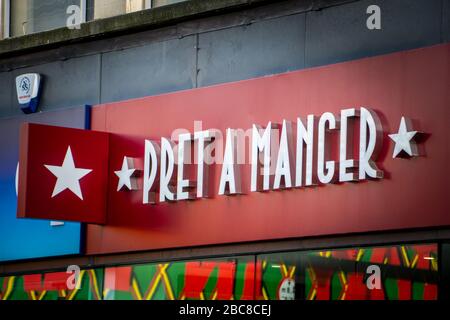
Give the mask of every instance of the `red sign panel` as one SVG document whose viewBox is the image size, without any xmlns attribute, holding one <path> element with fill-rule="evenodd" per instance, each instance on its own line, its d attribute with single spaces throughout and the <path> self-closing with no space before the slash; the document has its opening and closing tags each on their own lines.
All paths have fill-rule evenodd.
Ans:
<svg viewBox="0 0 450 320">
<path fill-rule="evenodd" d="M 36 127 L 36 134 L 28 134 L 28 144 L 23 144 L 22 158 L 27 158 L 26 171 L 21 170 L 20 179 L 28 181 L 20 190 L 19 209 L 29 217 L 42 217 L 45 212 L 62 212 L 64 218 L 48 214 L 46 218 L 102 223 L 101 213 L 108 215 L 106 225 L 88 225 L 87 254 L 182 247 L 262 240 L 450 225 L 450 203 L 445 172 L 450 158 L 450 139 L 448 121 L 450 114 L 450 44 L 433 47 L 205 88 L 97 106 L 93 110 L 91 128 L 105 133 L 58 132 Z M 210 154 L 224 162 L 205 164 L 201 152 Z M 231 135 L 241 133 L 240 148 Z M 195 157 L 203 160 L 188 164 Z"/>
<path fill-rule="evenodd" d="M 92 129 L 113 133 L 110 148 L 110 170 L 108 226 L 88 226 L 87 250 L 89 254 L 149 249 L 155 249 L 334 234 L 450 225 L 448 177 L 444 174 L 449 162 L 450 138 L 448 122 L 450 115 L 450 44 L 382 56 L 268 77 L 99 106 L 93 109 Z M 118 179 L 112 170 L 120 170 L 124 156 L 142 158 L 144 153 L 144 139 L 158 140 L 162 137 L 171 138 L 174 129 L 181 128 L 194 132 L 194 121 L 202 121 L 202 130 L 215 128 L 224 133 L 228 127 L 250 129 L 254 123 L 265 127 L 269 121 L 281 123 L 284 118 L 293 121 L 311 114 L 319 116 L 326 111 L 338 114 L 344 108 L 371 107 L 380 118 L 383 131 L 383 146 L 377 160 L 378 167 L 384 171 L 384 178 L 373 181 L 320 185 L 316 187 L 264 192 L 250 192 L 250 165 L 246 164 L 241 167 L 244 196 L 217 196 L 221 165 L 212 166 L 210 198 L 191 201 L 169 202 L 150 205 L 142 203 L 142 191 L 117 192 Z M 413 119 L 413 129 L 427 134 L 418 145 L 423 148 L 421 157 L 393 158 L 395 143 L 388 135 L 398 133 L 402 117 Z"/>
<path fill-rule="evenodd" d="M 35 124 L 24 124 L 21 129 L 21 139 L 19 177 L 18 217 L 23 218 L 54 219 L 59 220 L 88 222 L 101 224 L 105 222 L 106 215 L 106 197 L 108 165 L 108 134 L 101 132 L 92 132 L 83 130 Z"/>
</svg>

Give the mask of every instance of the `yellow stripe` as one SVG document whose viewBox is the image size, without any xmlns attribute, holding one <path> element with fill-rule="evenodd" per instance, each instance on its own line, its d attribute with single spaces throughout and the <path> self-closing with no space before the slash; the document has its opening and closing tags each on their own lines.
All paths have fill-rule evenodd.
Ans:
<svg viewBox="0 0 450 320">
<path fill-rule="evenodd" d="M 295 273 L 296 267 L 297 266 L 293 266 L 290 271 L 289 276 L 291 278 L 293 278 Z"/>
<path fill-rule="evenodd" d="M 360 261 L 360 260 L 364 253 L 364 249 L 359 249 L 358 252 L 357 256 L 356 261 Z"/>
<path fill-rule="evenodd" d="M 90 273 L 92 277 L 94 288 L 95 294 L 97 295 L 97 299 L 100 300 L 101 300 L 101 297 L 99 289 L 95 272 L 96 271 L 92 269 L 91 268 Z"/>
<path fill-rule="evenodd" d="M 46 294 L 48 292 L 45 290 L 43 291 L 42 291 L 39 297 L 39 300 L 42 300 Z"/>
<path fill-rule="evenodd" d="M 344 300 L 345 300 L 348 286 L 346 285 L 345 284 L 345 288 L 343 293 L 342 294 L 341 298 L 339 299 Z"/>
<path fill-rule="evenodd" d="M 30 293 L 32 300 L 37 300 L 34 290 L 31 290 Z"/>
<path fill-rule="evenodd" d="M 73 299 L 77 293 L 79 289 L 76 288 L 81 288 L 82 279 L 85 273 L 85 270 L 82 270 L 80 273 L 80 275 L 76 284 L 76 286 L 69 295 L 68 298 L 68 300 L 73 300 Z"/>
<path fill-rule="evenodd" d="M 344 271 L 340 271 L 340 276 L 343 284 L 346 285 L 347 285 L 347 282 L 346 277 Z"/>
<path fill-rule="evenodd" d="M 142 296 L 139 289 L 137 282 L 135 278 L 133 278 L 132 282 L 132 286 L 136 295 L 138 300 L 142 300 Z"/>
<path fill-rule="evenodd" d="M 105 289 L 103 292 L 103 298 L 104 300 L 108 300 L 107 297 L 110 291 L 110 289 Z"/>
<path fill-rule="evenodd" d="M 287 268 L 285 264 L 281 264 L 281 269 L 283 277 L 287 277 L 288 276 L 288 272 Z"/>
<path fill-rule="evenodd" d="M 348 287 L 347 280 L 344 272 L 342 271 L 338 274 L 340 274 L 341 283 L 343 284 L 343 291 L 341 293 L 340 300 L 345 300 L 346 294 Z"/>
<path fill-rule="evenodd" d="M 6 292 L 3 298 L 3 300 L 7 300 L 11 293 L 12 292 L 15 279 L 15 276 L 11 276 L 13 277 L 9 277 L 7 288 Z"/>
<path fill-rule="evenodd" d="M 149 293 L 146 298 L 146 300 L 151 300 L 152 296 L 153 298 L 154 293 L 156 290 L 158 284 L 159 284 L 161 277 L 161 275 L 159 271 L 158 270 L 158 274 L 153 284 Z"/>
<path fill-rule="evenodd" d="M 73 299 L 76 294 L 78 290 L 75 288 L 75 289 L 71 291 L 67 299 L 68 300 L 73 300 Z"/>
<path fill-rule="evenodd" d="M 311 267 L 307 268 L 307 269 L 313 282 L 317 281 L 316 280 L 316 275 L 313 268 Z"/>
<path fill-rule="evenodd" d="M 76 286 L 77 288 L 81 288 L 82 280 L 82 279 L 84 276 L 86 271 L 84 270 L 83 269 L 80 273 L 80 275 L 78 279 L 77 285 Z"/>
<path fill-rule="evenodd" d="M 160 273 L 161 273 L 167 290 L 167 294 L 168 294 L 170 300 L 175 300 L 174 296 L 169 279 L 167 274 L 166 271 L 169 266 L 169 264 L 164 264 L 166 265 L 160 265 L 161 271 L 160 269 Z"/>
<path fill-rule="evenodd" d="M 416 265 L 418 261 L 419 257 L 419 256 L 420 255 L 416 254 L 411 264 L 411 268 L 415 268 Z"/>
<path fill-rule="evenodd" d="M 314 300 L 317 294 L 317 290 L 315 286 L 311 293 L 309 297 L 308 296 L 308 300 Z"/>
<path fill-rule="evenodd" d="M 262 287 L 262 291 L 264 299 L 265 300 L 269 300 L 267 293 L 264 287 Z"/>
<path fill-rule="evenodd" d="M 433 271 L 437 271 L 438 269 L 438 265 L 437 260 L 434 256 L 435 259 L 431 260 L 431 266 Z"/>
<path fill-rule="evenodd" d="M 309 300 L 313 300 L 316 294 L 316 286 L 315 284 L 317 280 L 316 277 L 314 270 L 312 267 L 308 267 L 307 270 L 311 279 L 311 288 L 308 294 L 308 298 Z"/>
<path fill-rule="evenodd" d="M 410 267 L 410 262 L 408 257 L 407 254 L 405 247 L 406 246 L 401 246 L 401 250 L 406 266 L 406 267 Z"/>
<path fill-rule="evenodd" d="M 315 297 L 317 292 L 316 291 L 316 284 L 315 286 L 316 280 L 316 276 L 313 268 L 311 266 L 307 268 L 307 272 L 309 275 L 311 279 L 311 287 L 308 293 L 307 300 L 314 300 Z"/>
</svg>

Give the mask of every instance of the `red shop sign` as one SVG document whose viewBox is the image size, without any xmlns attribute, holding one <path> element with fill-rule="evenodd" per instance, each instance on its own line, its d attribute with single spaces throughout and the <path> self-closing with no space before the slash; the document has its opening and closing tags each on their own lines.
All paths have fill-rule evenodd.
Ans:
<svg viewBox="0 0 450 320">
<path fill-rule="evenodd" d="M 23 129 L 21 159 L 19 191 L 19 216 L 96 223 L 88 226 L 87 248 L 88 254 L 192 246 L 333 234 L 450 225 L 447 181 L 443 173 L 449 160 L 450 137 L 448 133 L 450 68 L 449 63 L 450 44 L 233 83 L 102 105 L 93 108 L 92 132 L 33 125 Z"/>
</svg>

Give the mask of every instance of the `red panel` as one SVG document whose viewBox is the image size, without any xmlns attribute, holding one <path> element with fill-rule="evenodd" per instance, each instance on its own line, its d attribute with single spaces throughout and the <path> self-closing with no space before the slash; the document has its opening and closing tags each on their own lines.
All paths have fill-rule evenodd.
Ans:
<svg viewBox="0 0 450 320">
<path fill-rule="evenodd" d="M 398 290 L 398 299 L 401 300 L 410 300 L 411 298 L 411 281 L 409 280 L 405 280 L 399 279 L 397 280 Z"/>
<path fill-rule="evenodd" d="M 132 267 L 112 267 L 105 269 L 105 281 L 104 288 L 106 289 L 122 291 L 127 291 L 130 289 L 131 281 L 131 277 Z"/>
<path fill-rule="evenodd" d="M 98 106 L 93 109 L 92 128 L 117 134 L 112 137 L 110 147 L 110 172 L 108 226 L 89 226 L 87 248 L 89 254 L 150 249 L 155 249 L 298 237 L 450 225 L 450 209 L 447 170 L 449 161 L 450 139 L 448 121 L 450 117 L 449 62 L 450 45 L 443 45 L 245 81 Z M 375 110 L 382 120 L 384 133 L 384 145 L 377 163 L 385 172 L 385 178 L 379 181 L 339 184 L 277 192 L 255 193 L 231 197 L 217 195 L 221 166 L 213 167 L 212 199 L 142 206 L 142 192 L 117 192 L 117 178 L 112 171 L 120 169 L 124 156 L 143 158 L 144 138 L 170 137 L 173 130 L 183 127 L 193 132 L 193 122 L 198 120 L 203 122 L 203 129 L 217 128 L 224 132 L 226 128 L 251 128 L 252 124 L 266 125 L 269 121 L 280 122 L 284 119 L 294 120 L 309 114 L 319 115 L 327 111 L 337 113 L 343 108 L 367 106 Z M 426 156 L 410 159 L 392 159 L 393 145 L 387 135 L 397 132 L 402 115 L 414 119 L 416 129 L 430 134 L 424 144 Z M 250 166 L 246 165 L 242 168 L 243 190 L 249 191 Z"/>
<path fill-rule="evenodd" d="M 67 279 L 72 275 L 65 272 L 57 272 L 53 273 L 49 273 L 45 274 L 44 279 L 44 290 L 50 291 L 57 290 L 66 290 L 67 288 Z"/>
<path fill-rule="evenodd" d="M 370 292 L 368 289 L 364 280 L 364 275 L 362 274 L 353 273 L 349 273 L 347 278 L 348 282 L 348 286 L 346 291 L 345 300 L 365 300 L 369 299 Z"/>
<path fill-rule="evenodd" d="M 187 299 L 200 299 L 209 278 L 212 272 L 216 265 L 216 262 L 187 262 L 186 266 L 184 287 L 181 296 Z"/>
<path fill-rule="evenodd" d="M 30 291 L 41 291 L 43 287 L 42 284 L 42 275 L 40 274 L 34 274 L 32 275 L 24 275 L 23 277 L 24 283 L 24 287 L 25 291 L 29 292 Z"/>
<path fill-rule="evenodd" d="M 380 247 L 382 248 L 373 248 L 371 257 L 370 262 L 380 264 L 384 263 L 384 261 L 386 257 L 388 251 L 387 248 Z"/>
<path fill-rule="evenodd" d="M 326 269 L 316 269 L 315 271 L 317 279 L 317 294 L 315 300 L 330 300 L 331 290 L 331 280 L 333 272 L 332 270 Z"/>
<path fill-rule="evenodd" d="M 437 300 L 438 292 L 438 287 L 436 286 L 438 285 L 425 283 L 424 286 L 424 300 Z"/>
<path fill-rule="evenodd" d="M 99 223 L 105 223 L 108 158 L 108 134 L 100 132 L 93 132 L 82 130 L 35 124 L 24 124 L 21 129 L 21 136 L 18 207 L 17 214 L 19 218 L 31 218 Z M 79 181 L 82 199 L 69 189 L 64 190 L 58 194 L 53 195 L 58 179 L 45 165 L 62 166 L 70 148 L 75 167 L 93 170 Z"/>
<path fill-rule="evenodd" d="M 256 294 L 262 292 L 262 286 L 261 288 L 262 278 L 262 264 L 259 262 L 255 263 L 247 263 L 245 270 L 244 277 L 244 284 L 241 297 L 238 299 L 243 300 L 254 300 Z"/>
<path fill-rule="evenodd" d="M 235 278 L 236 263 L 232 262 L 222 262 L 218 264 L 219 269 L 218 272 L 217 286 L 216 284 L 217 295 L 216 300 L 229 300 L 233 298 L 233 294 Z"/>
<path fill-rule="evenodd" d="M 373 290 L 369 290 L 369 294 L 370 300 L 385 300 L 385 295 L 383 289 L 371 289 Z"/>
</svg>

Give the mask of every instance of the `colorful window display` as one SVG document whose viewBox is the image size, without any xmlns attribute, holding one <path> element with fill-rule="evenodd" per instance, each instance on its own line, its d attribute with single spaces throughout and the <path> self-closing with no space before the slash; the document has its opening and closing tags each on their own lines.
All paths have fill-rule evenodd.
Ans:
<svg viewBox="0 0 450 320">
<path fill-rule="evenodd" d="M 70 274 L 63 272 L 4 277 L 0 277 L 0 299 L 23 300 L 100 300 L 251 300 L 436 300 L 438 289 L 438 253 L 437 244 L 418 244 L 315 251 L 289 252 L 229 258 L 155 263 L 82 270 L 78 281 L 79 289 L 67 290 L 67 281 Z"/>
<path fill-rule="evenodd" d="M 255 281 L 255 277 L 258 273 L 257 267 L 253 257 L 244 257 L 214 260 L 180 262 L 137 265 L 133 266 L 105 268 L 105 281 L 104 298 L 109 300 L 114 299 L 153 300 L 229 300 L 254 300 L 255 292 L 259 281 Z"/>
<path fill-rule="evenodd" d="M 33 274 L 18 276 L 0 277 L 0 300 L 102 300 L 102 292 L 104 273 L 104 269 L 87 269 L 80 271 L 77 283 L 73 289 L 69 289 L 68 283 L 72 282 L 70 278 L 73 274 L 64 272 L 57 272 L 38 274 Z"/>
<path fill-rule="evenodd" d="M 268 299 L 345 300 L 436 300 L 438 287 L 438 260 L 436 243 L 422 245 L 403 245 L 386 247 L 358 248 L 309 252 L 295 252 L 265 255 L 257 257 L 263 267 L 262 288 L 264 296 Z M 373 286 L 375 281 L 379 282 L 378 287 Z M 378 274 L 372 270 L 379 270 Z"/>
</svg>

